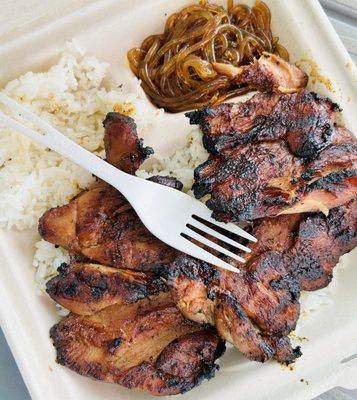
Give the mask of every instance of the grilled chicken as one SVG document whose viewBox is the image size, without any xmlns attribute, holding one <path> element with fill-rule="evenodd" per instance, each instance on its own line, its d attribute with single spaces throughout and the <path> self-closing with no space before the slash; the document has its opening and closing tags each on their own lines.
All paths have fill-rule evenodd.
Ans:
<svg viewBox="0 0 357 400">
<path fill-rule="evenodd" d="M 236 84 L 241 85 L 246 85 L 251 88 L 264 92 L 291 93 L 299 91 L 306 87 L 308 80 L 308 76 L 303 71 L 274 54 L 264 53 L 258 60 L 248 65 L 237 67 L 228 64 L 213 62 L 211 66 L 219 73 L 225 75 Z"/>
<path fill-rule="evenodd" d="M 104 182 L 97 182 L 94 186 L 80 194 L 67 205 L 47 211 L 40 221 L 40 233 L 45 239 L 71 250 L 71 264 L 61 266 L 59 275 L 48 282 L 47 291 L 52 298 L 73 312 L 50 330 L 57 352 L 58 362 L 83 375 L 160 395 L 182 393 L 199 384 L 202 379 L 212 377 L 217 366 L 213 363 L 224 351 L 223 339 L 231 342 L 248 358 L 263 362 L 273 358 L 288 365 L 300 356 L 300 347 L 293 348 L 287 335 L 294 329 L 299 315 L 299 297 L 301 289 L 315 290 L 328 284 L 339 257 L 357 245 L 357 200 L 330 210 L 328 217 L 320 213 L 283 215 L 253 221 L 252 230 L 258 241 L 240 274 L 220 270 L 171 249 L 148 232 L 121 194 Z M 264 176 L 268 176 L 280 194 L 294 187 L 294 194 L 306 188 L 304 195 L 336 187 L 337 198 L 348 202 L 346 183 L 352 177 L 353 153 L 356 145 L 349 132 L 336 126 L 333 117 L 334 105 L 325 99 L 315 98 L 317 104 L 310 104 L 311 96 L 303 92 L 295 97 L 306 96 L 307 108 L 321 107 L 319 120 L 314 124 L 323 130 L 315 137 L 303 133 L 308 140 L 288 140 L 288 131 L 281 133 L 272 128 L 265 135 L 256 128 L 256 137 L 239 143 L 239 135 L 231 135 L 238 142 L 227 146 L 216 138 L 206 141 L 206 145 L 218 146 L 209 160 L 217 166 L 232 159 L 230 174 L 234 175 L 238 170 L 234 155 L 244 155 L 240 162 L 259 161 L 257 171 L 264 174 L 259 185 L 264 185 Z M 137 138 L 133 120 L 113 114 L 105 120 L 107 160 L 132 174 L 148 153 Z M 279 173 L 279 168 L 269 165 L 274 157 L 287 176 L 298 177 L 298 182 L 289 182 L 274 175 Z M 182 185 L 178 181 L 167 177 L 154 177 L 155 182 L 182 190 Z M 331 131 L 321 128 L 328 117 Z M 253 140 L 256 153 L 245 146 Z M 256 209 L 248 210 L 254 215 L 261 210 L 258 203 Z M 221 172 L 216 175 L 223 180 L 229 177 Z M 278 103 L 283 96 L 270 95 Z M 225 189 L 229 196 L 232 189 L 228 184 Z M 205 185 L 215 185 L 215 178 Z M 283 207 L 283 212 L 289 212 L 289 207 Z M 309 111 L 309 122 L 313 113 Z"/>
<path fill-rule="evenodd" d="M 82 254 L 89 259 L 104 265 L 123 269 L 148 270 L 152 264 L 171 262 L 177 256 L 177 252 L 156 238 L 148 231 L 124 197 L 115 188 L 103 183 L 99 183 L 88 190 L 83 192 L 66 205 L 48 210 L 41 218 L 39 224 L 40 235 L 47 241 L 61 246 L 73 252 Z"/>
<path fill-rule="evenodd" d="M 299 305 L 297 299 L 299 295 L 299 289 L 294 278 L 283 280 L 285 271 L 278 268 L 275 263 L 279 259 L 277 255 L 263 264 L 252 265 L 250 271 L 246 271 L 241 274 L 235 274 L 227 271 L 215 269 L 205 263 L 186 256 L 181 257 L 168 267 L 161 266 L 158 271 L 167 281 L 172 290 L 176 302 L 185 317 L 200 323 L 208 323 L 214 325 L 222 338 L 232 343 L 247 357 L 254 360 L 263 362 L 273 358 L 285 363 L 292 363 L 300 354 L 299 349 L 293 349 L 286 335 L 294 329 L 299 313 Z M 274 287 L 274 282 L 279 282 L 280 286 Z M 279 348 L 284 345 L 285 351 Z M 277 339 L 285 337 L 281 341 Z"/>
<path fill-rule="evenodd" d="M 328 285 L 332 279 L 333 273 L 333 269 L 342 255 L 350 251 L 357 246 L 357 200 L 354 200 L 349 203 L 331 210 L 328 217 L 323 216 L 322 214 L 308 215 L 301 221 L 294 244 L 290 251 L 286 254 L 287 260 L 284 264 L 289 265 L 291 273 L 298 278 L 302 289 L 311 291 L 319 289 Z"/>
<path fill-rule="evenodd" d="M 265 361 L 272 357 L 282 362 L 292 362 L 299 353 L 298 349 L 293 349 L 285 336 L 295 328 L 299 313 L 299 300 L 300 290 L 315 290 L 326 286 L 332 278 L 333 267 L 337 264 L 339 257 L 357 245 L 357 201 L 351 201 L 350 203 L 331 210 L 328 217 L 321 214 L 303 214 L 287 215 L 255 221 L 252 232 L 258 240 L 244 268 L 240 265 L 242 272 L 238 274 L 218 270 L 196 260 L 183 256 L 170 265 L 153 267 L 152 275 L 129 271 L 122 271 L 104 267 L 83 265 L 79 264 L 65 269 L 58 277 L 52 279 L 48 284 L 48 292 L 56 301 L 79 314 L 90 314 L 108 305 L 128 303 L 161 290 L 165 290 L 165 285 L 157 277 L 165 278 L 173 292 L 177 305 L 185 317 L 198 323 L 214 325 L 222 338 L 231 342 L 248 357 L 256 360 Z M 284 343 L 284 349 L 278 346 L 276 355 L 271 343 Z"/>
<path fill-rule="evenodd" d="M 207 108 L 186 114 L 192 124 L 199 124 L 204 132 L 203 141 L 206 148 L 211 154 L 208 160 L 196 169 L 195 174 L 194 192 L 197 199 L 210 194 L 207 205 L 213 212 L 213 216 L 219 220 L 227 221 L 250 220 L 285 213 L 294 213 L 314 211 L 322 211 L 326 213 L 329 209 L 345 203 L 357 196 L 357 141 L 351 133 L 336 125 L 336 113 L 338 106 L 327 99 L 304 90 L 299 93 L 288 95 L 266 94 L 257 94 L 245 103 L 231 104 L 222 104 L 214 108 Z"/>
<path fill-rule="evenodd" d="M 149 147 L 144 147 L 141 139 L 138 139 L 135 121 L 131 118 L 115 112 L 109 112 L 103 122 L 105 129 L 104 141 L 107 161 L 121 170 L 130 174 L 135 174 L 136 171 L 147 157 L 153 153 L 153 149 Z"/>
<path fill-rule="evenodd" d="M 72 312 L 79 315 L 90 315 L 114 304 L 119 305 L 134 303 L 151 295 L 154 295 L 168 290 L 164 282 L 151 273 L 145 273 L 129 270 L 122 270 L 101 265 L 86 263 L 71 263 L 71 265 L 63 264 L 59 269 L 59 274 L 47 282 L 46 289 L 47 292 L 53 300 Z"/>
<path fill-rule="evenodd" d="M 176 257 L 177 252 L 153 236 L 140 221 L 135 212 L 123 196 L 114 188 L 103 182 L 99 181 L 90 188 L 84 191 L 74 198 L 69 204 L 48 210 L 41 218 L 39 222 L 39 233 L 45 240 L 65 248 L 75 254 L 80 254 L 89 260 L 108 266 L 124 269 L 147 270 L 153 264 L 170 262 Z M 109 113 L 104 121 L 105 131 L 105 143 L 107 160 L 127 173 L 133 174 L 151 151 L 143 146 L 137 135 L 135 122 L 130 118 L 116 113 Z M 153 177 L 149 180 L 181 190 L 183 185 L 174 178 L 166 177 Z"/>
<path fill-rule="evenodd" d="M 333 269 L 341 256 L 354 248 L 357 244 L 357 200 L 353 200 L 347 204 L 331 210 L 328 217 L 320 213 L 287 215 L 255 221 L 251 231 L 258 240 L 252 247 L 252 252 L 246 263 L 239 274 L 213 268 L 203 262 L 183 256 L 169 266 L 161 266 L 158 271 L 166 280 L 171 289 L 178 306 L 187 318 L 200 323 L 208 323 L 215 326 L 220 336 L 233 344 L 249 358 L 260 361 L 265 361 L 272 357 L 282 362 L 291 363 L 300 353 L 300 348 L 293 349 L 287 336 L 295 328 L 299 313 L 299 298 L 301 290 L 316 290 L 328 285 L 332 277 Z"/>
<path fill-rule="evenodd" d="M 211 378 L 218 367 L 213 363 L 224 351 L 224 344 L 213 331 L 185 319 L 172 301 L 171 296 L 167 293 L 144 299 L 130 305 L 116 305 L 106 308 L 91 316 L 80 316 L 72 314 L 64 318 L 52 328 L 50 333 L 57 351 L 57 361 L 82 375 L 112 383 L 118 383 L 126 387 L 144 390 L 154 395 L 166 395 L 182 393 L 193 388 L 205 378 Z"/>
<path fill-rule="evenodd" d="M 225 103 L 215 107 L 205 107 L 199 110 L 186 113 L 191 124 L 199 124 L 204 134 L 203 143 L 209 153 L 220 155 L 224 155 L 226 151 L 247 143 L 252 144 L 286 139 L 289 137 L 297 142 L 290 148 L 293 154 L 300 157 L 313 157 L 315 153 L 329 144 L 334 131 L 334 124 L 336 120 L 336 112 L 340 111 L 339 106 L 329 100 L 306 90 L 291 95 L 267 94 L 258 93 L 244 103 Z"/>
<path fill-rule="evenodd" d="M 300 90 L 306 87 L 308 80 L 308 75 L 295 66 L 287 62 L 275 54 L 264 53 L 258 60 L 250 65 L 242 67 L 242 73 L 237 76 L 237 83 L 246 83 L 251 87 L 264 92 L 269 92 L 292 93 Z"/>
<path fill-rule="evenodd" d="M 329 215 L 325 216 L 321 213 L 287 215 L 255 221 L 252 232 L 259 241 L 252 246 L 251 258 L 248 258 L 248 266 L 252 260 L 265 255 L 272 251 L 281 253 L 286 270 L 298 280 L 299 285 L 302 290 L 318 290 L 328 285 L 332 278 L 334 268 L 342 255 L 352 250 L 357 244 L 357 200 L 353 200 L 346 204 L 330 210 Z"/>
</svg>

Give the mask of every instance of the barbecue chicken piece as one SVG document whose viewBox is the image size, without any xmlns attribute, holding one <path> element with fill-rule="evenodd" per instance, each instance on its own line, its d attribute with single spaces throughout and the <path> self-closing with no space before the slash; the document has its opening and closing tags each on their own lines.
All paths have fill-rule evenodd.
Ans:
<svg viewBox="0 0 357 400">
<path fill-rule="evenodd" d="M 250 65 L 242 67 L 242 73 L 237 78 L 237 83 L 246 83 L 251 87 L 263 92 L 294 93 L 306 87 L 308 80 L 307 74 L 295 66 L 282 59 L 282 58 L 274 54 L 264 53 L 258 60 Z"/>
<path fill-rule="evenodd" d="M 174 304 L 169 294 L 165 293 L 138 301 L 134 304 L 108 307 L 91 316 L 80 316 L 71 314 L 52 327 L 50 334 L 57 352 L 57 361 L 78 373 L 99 380 L 120 384 L 125 387 L 140 389 L 154 395 L 171 395 L 185 392 L 196 386 L 204 379 L 213 377 L 217 366 L 213 363 L 225 350 L 224 344 L 213 331 L 185 319 Z"/>
<path fill-rule="evenodd" d="M 295 66 L 284 60 L 280 57 L 274 54 L 264 53 L 258 60 L 248 65 L 236 67 L 229 64 L 213 62 L 212 65 L 217 72 L 226 76 L 239 85 L 244 84 L 251 88 L 264 92 L 291 93 L 299 91 L 306 87 L 308 80 L 308 75 Z"/>
<path fill-rule="evenodd" d="M 311 291 L 319 289 L 328 285 L 332 279 L 333 275 L 333 269 L 338 262 L 340 257 L 350 251 L 357 246 L 357 200 L 352 200 L 348 204 L 332 209 L 327 217 L 321 214 L 307 215 L 300 223 L 293 246 L 290 251 L 286 253 L 287 261 L 284 263 L 289 266 L 291 273 L 298 278 L 302 289 Z"/>
<path fill-rule="evenodd" d="M 231 104 L 222 104 L 213 108 L 206 107 L 200 110 L 187 113 L 191 123 L 200 125 L 204 135 L 203 140 L 204 145 L 211 154 L 208 160 L 195 170 L 195 181 L 193 189 L 197 199 L 210 194 L 210 198 L 206 203 L 216 219 L 226 221 L 249 220 L 286 213 L 321 211 L 327 213 L 329 209 L 345 203 L 357 196 L 357 141 L 351 133 L 336 125 L 336 113 L 338 106 L 327 99 L 304 90 L 298 93 L 288 95 L 268 94 L 257 94 L 245 103 Z"/>
<path fill-rule="evenodd" d="M 83 192 L 73 199 L 69 204 L 48 210 L 41 218 L 39 224 L 40 235 L 46 240 L 76 253 L 80 253 L 89 259 L 104 265 L 122 269 L 149 270 L 152 264 L 172 262 L 177 255 L 177 251 L 171 248 L 152 235 L 142 223 L 133 209 L 123 196 L 115 188 L 103 183 L 97 183 L 95 186 Z"/>
<path fill-rule="evenodd" d="M 115 112 L 109 112 L 103 122 L 105 129 L 104 143 L 107 161 L 119 169 L 130 174 L 135 174 L 136 171 L 147 157 L 153 153 L 153 149 L 149 147 L 144 147 L 142 140 L 138 138 L 135 121 L 131 118 Z"/>
<path fill-rule="evenodd" d="M 278 251 L 282 256 L 284 265 L 286 269 L 298 282 L 301 289 L 311 291 L 321 289 L 329 284 L 333 275 L 333 269 L 338 262 L 340 257 L 353 249 L 357 244 L 357 200 L 353 200 L 346 204 L 330 210 L 329 215 L 325 217 L 322 213 L 286 215 L 255 221 L 253 227 L 252 233 L 259 241 L 251 246 L 252 252 L 250 258 L 246 258 L 249 264 L 254 259 L 261 255 L 265 255 L 272 251 Z"/>
<path fill-rule="evenodd" d="M 84 191 L 74 198 L 69 204 L 48 210 L 41 218 L 39 222 L 39 232 L 44 239 L 54 244 L 59 245 L 76 254 L 80 254 L 88 259 L 107 266 L 124 269 L 147 270 L 153 264 L 170 262 L 176 257 L 177 252 L 153 236 L 141 222 L 134 211 L 124 197 L 114 188 L 103 182 L 99 181 L 90 188 Z M 125 171 L 133 174 L 150 152 L 147 148 L 143 148 L 141 141 L 137 138 L 136 125 L 132 119 L 116 113 L 109 113 L 104 121 L 106 153 L 108 161 Z M 182 190 L 182 184 L 174 178 L 166 177 L 152 177 L 150 180 Z"/>
<path fill-rule="evenodd" d="M 297 300 L 299 293 L 299 289 L 293 278 L 286 279 L 275 265 L 279 254 L 274 254 L 269 264 L 267 259 L 266 264 L 260 264 L 258 271 L 253 265 L 251 271 L 237 274 L 228 271 L 215 269 L 205 263 L 186 256 L 181 257 L 168 267 L 160 266 L 158 273 L 165 277 L 170 287 L 178 306 L 185 317 L 199 323 L 208 323 L 215 326 L 219 335 L 224 339 L 232 343 L 247 357 L 253 360 L 264 362 L 272 358 L 284 363 L 292 363 L 300 354 L 299 348 L 293 349 L 286 335 L 295 328 L 296 322 L 299 315 L 299 304 Z"/>
<path fill-rule="evenodd" d="M 254 144 L 262 142 L 271 142 L 277 140 L 285 140 L 292 143 L 291 153 L 300 157 L 314 157 L 315 153 L 328 145 L 334 132 L 334 127 L 336 112 L 340 111 L 338 105 L 325 98 L 321 97 L 315 93 L 304 90 L 300 92 L 289 95 L 259 93 L 243 103 L 224 103 L 216 107 L 205 107 L 199 110 L 186 113 L 191 123 L 200 125 L 204 135 L 203 139 L 205 148 L 212 154 L 224 155 L 226 151 L 247 143 Z"/>
<path fill-rule="evenodd" d="M 72 312 L 79 315 L 90 315 L 102 309 L 115 304 L 120 305 L 134 303 L 149 296 L 168 290 L 163 281 L 150 272 L 146 273 L 130 270 L 122 270 L 101 265 L 85 263 L 72 263 L 69 265 L 63 263 L 59 269 L 59 274 L 47 282 L 46 289 L 47 292 L 53 300 Z"/>
<path fill-rule="evenodd" d="M 357 200 L 352 200 L 348 204 L 332 209 L 327 217 L 321 213 L 284 215 L 277 217 L 254 221 L 252 233 L 258 240 L 252 247 L 252 252 L 244 265 L 237 265 L 242 271 L 238 274 L 213 268 L 203 262 L 183 256 L 169 266 L 158 267 L 158 273 L 165 278 L 171 289 L 178 306 L 186 318 L 201 323 L 208 323 L 215 326 L 220 336 L 233 344 L 247 357 L 259 361 L 265 361 L 272 357 L 282 362 L 292 362 L 300 353 L 300 349 L 292 349 L 289 340 L 285 337 L 295 328 L 300 309 L 298 301 L 301 290 L 316 290 L 326 286 L 331 281 L 333 269 L 341 256 L 354 248 L 357 244 Z"/>
</svg>

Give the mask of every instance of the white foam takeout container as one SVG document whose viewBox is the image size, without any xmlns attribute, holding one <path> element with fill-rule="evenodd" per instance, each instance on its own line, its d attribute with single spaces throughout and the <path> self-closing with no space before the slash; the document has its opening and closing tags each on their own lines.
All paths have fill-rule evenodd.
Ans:
<svg viewBox="0 0 357 400">
<path fill-rule="evenodd" d="M 74 38 L 83 49 L 103 60 L 111 63 L 110 78 L 114 85 L 132 77 L 125 60 L 126 51 L 141 42 L 147 35 L 161 30 L 166 16 L 195 0 L 87 0 L 52 2 L 44 0 L 18 0 L 15 7 L 11 1 L 0 0 L 2 23 L 0 34 L 0 85 L 28 70 L 43 71 L 57 59 L 66 42 Z M 337 385 L 352 389 L 357 387 L 357 353 L 357 250 L 344 257 L 344 267 L 338 271 L 338 284 L 331 289 L 332 302 L 306 317 L 301 317 L 299 334 L 309 339 L 302 343 L 303 354 L 292 371 L 273 361 L 264 365 L 244 359 L 234 348 L 230 347 L 220 361 L 221 368 L 213 379 L 184 395 L 186 400 L 199 398 L 229 400 L 234 398 L 245 399 L 303 400 L 310 399 Z M 59 400 L 72 399 L 81 400 L 108 399 L 148 399 L 146 394 L 82 377 L 55 363 L 55 352 L 48 335 L 49 328 L 59 319 L 54 304 L 47 296 L 39 296 L 35 287 L 32 260 L 35 242 L 38 238 L 35 230 L 0 232 L 0 322 L 19 367 L 33 399 Z M 356 71 L 351 60 L 316 0 L 265 0 L 272 12 L 272 28 L 289 51 L 293 61 L 309 60 L 301 65 L 308 71 L 313 66 L 310 88 L 330 97 L 342 106 L 344 122 L 351 130 L 357 128 L 356 97 Z M 159 153 L 172 152 L 184 142 L 184 133 L 190 129 L 184 115 L 165 115 L 157 129 L 146 134 L 145 141 Z"/>
</svg>

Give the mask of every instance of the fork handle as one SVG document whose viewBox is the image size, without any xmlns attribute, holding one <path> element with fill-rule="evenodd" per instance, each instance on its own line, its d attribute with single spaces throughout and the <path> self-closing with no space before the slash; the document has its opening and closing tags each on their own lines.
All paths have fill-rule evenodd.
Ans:
<svg viewBox="0 0 357 400">
<path fill-rule="evenodd" d="M 134 195 L 133 191 L 141 180 L 136 177 L 123 172 L 113 166 L 99 157 L 90 152 L 70 139 L 42 120 L 41 125 L 37 119 L 36 123 L 46 134 L 41 134 L 14 120 L 0 112 L 0 122 L 25 135 L 36 142 L 58 153 L 78 165 L 89 171 L 99 178 L 105 181 L 118 189 L 127 199 L 130 203 L 130 198 Z M 17 114 L 22 117 L 22 113 L 27 118 L 23 109 Z M 27 110 L 26 114 L 30 114 L 32 119 L 34 115 Z"/>
</svg>

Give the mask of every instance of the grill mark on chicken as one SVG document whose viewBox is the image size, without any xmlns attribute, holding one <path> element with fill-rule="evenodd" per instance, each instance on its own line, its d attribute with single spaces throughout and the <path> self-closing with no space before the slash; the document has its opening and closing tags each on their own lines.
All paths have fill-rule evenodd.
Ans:
<svg viewBox="0 0 357 400">
<path fill-rule="evenodd" d="M 46 291 L 52 299 L 70 311 L 79 315 L 90 315 L 102 309 L 115 304 L 119 305 L 134 303 L 144 298 L 168 290 L 163 281 L 154 276 L 153 274 L 127 270 L 121 270 L 100 265 L 84 263 L 71 264 L 71 265 L 64 264 L 59 269 L 59 274 L 47 282 L 46 287 Z"/>
<path fill-rule="evenodd" d="M 51 209 L 44 213 L 39 222 L 39 233 L 45 240 L 63 247 L 73 252 L 82 254 L 89 259 L 104 265 L 122 269 L 148 270 L 152 264 L 170 262 L 177 256 L 177 251 L 171 248 L 152 235 L 141 222 L 124 197 L 115 188 L 103 183 L 98 183 L 95 187 L 83 192 L 67 205 Z"/>
<path fill-rule="evenodd" d="M 183 189 L 183 185 L 178 179 L 168 176 L 153 176 L 146 179 L 148 180 L 162 185 L 167 186 L 180 191 Z"/>
<path fill-rule="evenodd" d="M 274 279 L 282 278 L 281 272 L 273 263 L 279 255 L 275 254 L 269 265 L 266 258 L 265 263 L 253 265 L 251 270 L 236 274 L 227 271 L 215 269 L 205 263 L 186 256 L 181 257 L 168 267 L 160 266 L 157 272 L 166 279 L 173 292 L 174 297 L 179 308 L 187 318 L 200 323 L 209 323 L 215 326 L 220 336 L 234 344 L 248 358 L 263 362 L 275 356 L 274 350 L 269 343 L 265 341 L 263 335 L 284 336 L 295 328 L 296 322 L 299 315 L 299 305 L 297 301 L 299 294 L 299 289 L 292 277 L 278 287 L 272 283 Z M 288 358 L 281 361 L 288 363 L 293 362 L 294 358 Z M 286 350 L 285 354 L 294 355 L 293 349 Z"/>
<path fill-rule="evenodd" d="M 295 360 L 302 356 L 301 347 L 297 345 L 294 349 L 291 345 L 290 339 L 287 336 L 283 337 L 269 336 L 265 335 L 263 337 L 266 342 L 270 345 L 273 350 L 274 354 L 274 359 L 281 363 L 291 364 L 285 360 Z"/>
<path fill-rule="evenodd" d="M 179 389 L 181 393 L 186 392 L 199 384 L 205 379 L 211 379 L 219 367 L 212 362 L 222 356 L 225 351 L 225 345 L 223 341 L 218 339 L 216 335 L 209 330 L 197 332 L 183 336 L 171 343 L 159 357 L 156 364 L 158 369 L 164 373 L 185 378 L 186 380 Z M 174 378 L 168 385 L 177 385 Z M 187 384 L 187 378 L 191 380 L 192 384 Z"/>
<path fill-rule="evenodd" d="M 239 265 L 241 272 L 237 274 L 213 268 L 207 264 L 185 256 L 181 257 L 169 266 L 158 266 L 158 274 L 164 277 L 171 289 L 178 306 L 186 317 L 194 321 L 213 324 L 221 337 L 231 342 L 249 358 L 261 361 L 265 361 L 272 357 L 281 362 L 290 363 L 301 354 L 300 348 L 293 349 L 287 336 L 295 328 L 300 309 L 298 301 L 301 290 L 316 290 L 328 285 L 332 277 L 333 269 L 341 256 L 354 248 L 357 244 L 357 201 L 353 200 L 348 204 L 332 209 L 327 217 L 320 213 L 287 215 L 255 221 L 251 232 L 258 240 L 252 247 L 252 252 L 243 267 Z"/>
<path fill-rule="evenodd" d="M 57 351 L 57 362 L 73 370 L 82 375 L 108 382 L 118 383 L 126 387 L 144 390 L 155 395 L 165 395 L 181 393 L 191 389 L 205 379 L 212 378 L 217 367 L 214 362 L 224 351 L 224 344 L 213 331 L 185 319 L 173 303 L 168 293 L 142 300 L 132 305 L 109 307 L 91 316 L 78 316 L 71 314 L 63 319 L 51 329 L 51 336 Z"/>
<path fill-rule="evenodd" d="M 250 220 L 285 213 L 311 212 L 336 207 L 347 202 L 357 196 L 357 140 L 345 129 L 337 126 L 334 116 L 339 107 L 327 99 L 304 90 L 302 92 L 290 95 L 278 95 L 258 94 L 246 102 L 237 104 L 222 104 L 214 108 L 206 108 L 185 114 L 189 117 L 191 124 L 199 124 L 204 134 L 203 141 L 206 148 L 211 154 L 208 160 L 195 169 L 193 190 L 197 199 L 207 195 L 212 196 L 206 203 L 216 219 L 226 221 Z"/>
<path fill-rule="evenodd" d="M 274 218 L 268 218 L 254 222 L 252 232 L 259 241 L 251 246 L 252 252 L 248 260 L 250 264 L 257 256 L 267 254 L 272 251 L 278 251 L 283 258 L 283 262 L 288 272 L 297 279 L 302 290 L 315 290 L 320 289 L 328 285 L 332 278 L 333 269 L 342 255 L 352 250 L 357 244 L 357 200 L 353 200 L 346 204 L 330 210 L 329 215 L 325 216 L 321 213 L 278 216 Z"/>
<path fill-rule="evenodd" d="M 307 191 L 312 191 L 318 189 L 325 189 L 331 191 L 332 191 L 335 185 L 343 182 L 349 179 L 350 178 L 356 180 L 357 180 L 357 170 L 355 169 L 353 170 L 347 170 L 335 172 L 332 173 L 327 176 L 317 180 L 313 182 L 307 186 Z"/>
</svg>

